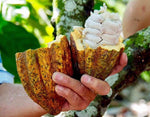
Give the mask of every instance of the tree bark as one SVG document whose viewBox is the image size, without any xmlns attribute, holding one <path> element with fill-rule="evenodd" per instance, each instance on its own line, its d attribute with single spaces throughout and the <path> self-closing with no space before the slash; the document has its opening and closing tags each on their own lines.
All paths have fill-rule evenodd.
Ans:
<svg viewBox="0 0 150 117">
<path fill-rule="evenodd" d="M 58 35 L 62 34 L 67 36 L 69 40 L 71 29 L 72 31 L 73 26 L 83 26 L 85 21 L 88 17 L 90 14 L 90 13 L 92 10 L 94 4 L 94 0 L 53 0 L 53 12 L 52 23 L 54 24 L 55 30 L 55 36 Z"/>
</svg>

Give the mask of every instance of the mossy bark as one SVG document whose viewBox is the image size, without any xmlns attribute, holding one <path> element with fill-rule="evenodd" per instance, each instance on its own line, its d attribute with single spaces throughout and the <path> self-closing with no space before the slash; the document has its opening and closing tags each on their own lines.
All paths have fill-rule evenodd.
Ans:
<svg viewBox="0 0 150 117">
<path fill-rule="evenodd" d="M 56 35 L 62 34 L 67 36 L 68 37 L 70 36 L 70 32 L 71 32 L 73 26 L 83 26 L 85 21 L 90 14 L 90 13 L 92 10 L 94 4 L 94 0 L 53 0 L 53 13 L 52 22 L 54 23 L 55 31 L 56 31 Z"/>
</svg>

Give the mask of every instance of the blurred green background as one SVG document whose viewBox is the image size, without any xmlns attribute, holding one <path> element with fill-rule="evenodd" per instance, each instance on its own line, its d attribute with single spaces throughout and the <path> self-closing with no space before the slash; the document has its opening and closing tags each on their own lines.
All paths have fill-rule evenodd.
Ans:
<svg viewBox="0 0 150 117">
<path fill-rule="evenodd" d="M 30 48 L 33 49 L 41 47 L 47 47 L 47 43 L 48 43 L 53 40 L 54 40 L 54 28 L 51 23 L 51 19 L 53 14 L 53 1 L 51 0 L 0 0 L 0 53 L 2 58 L 3 64 L 6 70 L 15 76 L 15 83 L 20 83 L 20 81 L 19 77 L 17 73 L 15 59 L 15 53 L 18 52 L 22 52 Z M 128 0 L 95 0 L 94 3 L 94 9 L 99 9 L 105 2 L 108 7 L 109 12 L 118 12 L 122 18 Z M 142 73 L 141 76 L 145 81 L 150 82 L 150 72 L 148 71 Z"/>
</svg>

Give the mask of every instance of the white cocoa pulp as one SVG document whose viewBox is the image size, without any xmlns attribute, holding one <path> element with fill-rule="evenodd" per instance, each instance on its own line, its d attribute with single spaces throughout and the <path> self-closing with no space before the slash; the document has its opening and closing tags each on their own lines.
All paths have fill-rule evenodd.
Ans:
<svg viewBox="0 0 150 117">
<path fill-rule="evenodd" d="M 94 10 L 94 11 L 89 17 L 86 21 L 85 23 L 85 27 L 83 31 L 83 41 L 84 43 L 89 45 L 90 47 L 95 49 L 96 48 L 101 45 L 115 45 L 119 43 L 119 40 L 120 34 L 122 31 L 122 24 L 118 13 L 111 13 L 107 11 L 107 7 L 104 3 L 103 7 L 100 8 L 100 10 Z"/>
</svg>

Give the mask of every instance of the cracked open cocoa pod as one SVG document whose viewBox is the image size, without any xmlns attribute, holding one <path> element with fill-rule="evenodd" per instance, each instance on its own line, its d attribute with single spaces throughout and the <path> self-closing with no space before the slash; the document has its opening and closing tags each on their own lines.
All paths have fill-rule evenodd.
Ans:
<svg viewBox="0 0 150 117">
<path fill-rule="evenodd" d="M 17 69 L 19 75 L 22 83 L 27 93 L 31 98 L 48 112 L 53 115 L 55 115 L 61 112 L 62 106 L 64 104 L 65 100 L 64 98 L 57 95 L 55 91 L 55 84 L 52 80 L 52 74 L 57 71 L 60 72 L 64 73 L 70 76 L 74 75 L 73 74 L 71 55 L 69 44 L 67 39 L 66 36 L 58 36 L 55 41 L 52 42 L 48 48 L 40 48 L 33 50 L 30 49 L 23 52 L 16 53 L 16 57 Z"/>
<path fill-rule="evenodd" d="M 116 45 L 101 45 L 93 49 L 86 43 L 86 44 L 84 43 L 83 32 L 84 28 L 80 27 L 76 28 L 75 28 L 73 32 L 71 32 L 70 41 L 71 39 L 71 45 L 72 57 L 73 61 L 74 77 L 79 78 L 80 78 L 81 75 L 86 74 L 90 75 L 97 78 L 104 80 L 109 76 L 115 66 L 119 61 L 120 57 L 123 52 L 124 48 L 124 44 L 122 43 L 122 39 L 120 39 L 118 44 Z"/>
</svg>

